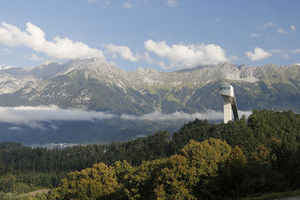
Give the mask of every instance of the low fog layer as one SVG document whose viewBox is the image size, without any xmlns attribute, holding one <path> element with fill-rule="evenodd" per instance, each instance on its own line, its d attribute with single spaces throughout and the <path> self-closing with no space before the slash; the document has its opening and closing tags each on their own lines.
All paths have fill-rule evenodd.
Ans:
<svg viewBox="0 0 300 200">
<path fill-rule="evenodd" d="M 9 107 L 0 107 L 0 122 L 18 123 L 34 121 L 41 121 L 62 120 L 83 120 L 88 121 L 96 119 L 109 119 L 115 117 L 114 115 L 107 113 L 102 112 L 88 111 L 76 109 L 62 109 L 56 106 L 52 105 L 53 106 L 43 106 L 33 107 L 29 106 Z"/>
<path fill-rule="evenodd" d="M 128 120 L 139 120 L 156 121 L 175 120 L 185 119 L 186 120 L 192 120 L 196 118 L 200 119 L 215 120 L 219 120 L 223 118 L 223 114 L 222 112 L 218 112 L 213 110 L 209 110 L 209 111 L 202 113 L 195 113 L 191 114 L 182 112 L 176 112 L 169 114 L 165 114 L 157 111 L 152 113 L 147 114 L 140 116 L 123 114 L 121 115 L 121 119 Z"/>
<path fill-rule="evenodd" d="M 123 114 L 119 115 L 112 114 L 104 112 L 89 111 L 77 109 L 62 109 L 56 106 L 52 105 L 53 106 L 43 106 L 33 107 L 29 106 L 9 107 L 0 107 L 0 122 L 15 123 L 25 123 L 35 121 L 58 121 L 62 120 L 71 121 L 87 121 L 109 119 L 116 118 L 114 119 L 131 120 L 161 121 L 169 120 L 167 121 L 176 120 L 193 120 L 196 118 L 200 119 L 215 120 L 223 120 L 223 112 L 216 111 L 212 110 L 208 110 L 202 113 L 196 113 L 190 114 L 182 112 L 176 112 L 169 114 L 164 114 L 158 111 L 140 116 L 136 115 Z M 244 114 L 248 117 L 252 113 L 249 111 L 239 111 L 240 116 Z"/>
</svg>

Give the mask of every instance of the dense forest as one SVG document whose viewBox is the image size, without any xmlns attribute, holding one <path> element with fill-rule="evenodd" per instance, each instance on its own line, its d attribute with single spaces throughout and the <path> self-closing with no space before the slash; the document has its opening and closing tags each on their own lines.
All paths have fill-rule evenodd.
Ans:
<svg viewBox="0 0 300 200">
<path fill-rule="evenodd" d="M 17 143 L 0 143 L 0 190 L 4 193 L 23 193 L 41 188 L 50 188 L 50 193 L 38 198 L 45 199 L 161 199 L 239 199 L 243 197 L 270 192 L 300 189 L 300 115 L 291 111 L 281 112 L 263 110 L 254 112 L 247 120 L 244 116 L 238 121 L 225 124 L 212 124 L 205 120 L 196 120 L 183 126 L 179 131 L 172 134 L 166 131 L 159 132 L 144 138 L 140 138 L 127 142 L 117 142 L 109 144 L 80 146 L 76 146 L 63 149 L 30 148 Z"/>
</svg>

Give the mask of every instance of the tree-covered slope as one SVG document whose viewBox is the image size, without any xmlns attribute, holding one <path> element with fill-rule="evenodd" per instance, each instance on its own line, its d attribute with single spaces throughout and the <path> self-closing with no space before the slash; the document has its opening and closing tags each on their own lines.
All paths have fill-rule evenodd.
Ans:
<svg viewBox="0 0 300 200">
<path fill-rule="evenodd" d="M 156 199 L 160 198 L 169 199 L 238 199 L 242 197 L 269 192 L 292 190 L 300 187 L 300 153 L 300 116 L 290 111 L 279 112 L 263 110 L 254 112 L 247 120 L 243 118 L 239 121 L 226 124 L 211 124 L 207 121 L 197 120 L 185 125 L 171 136 L 168 132 L 160 132 L 150 136 L 126 142 L 103 145 L 76 146 L 63 149 L 28 148 L 15 143 L 6 143 L 0 144 L 0 191 L 21 190 L 21 183 L 30 184 L 48 187 L 59 186 L 53 190 L 48 198 L 61 199 L 129 199 Z M 59 177 L 65 177 L 62 181 L 58 182 Z M 29 178 L 27 174 L 35 174 Z M 8 179 L 10 184 L 4 184 Z M 70 173 L 66 176 L 66 172 L 75 171 Z"/>
</svg>

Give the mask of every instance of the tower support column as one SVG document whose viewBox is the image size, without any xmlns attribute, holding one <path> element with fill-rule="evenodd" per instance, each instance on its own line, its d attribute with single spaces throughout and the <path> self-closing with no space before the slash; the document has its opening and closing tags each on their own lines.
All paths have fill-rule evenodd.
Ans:
<svg viewBox="0 0 300 200">
<path fill-rule="evenodd" d="M 232 120 L 232 107 L 230 99 L 230 97 L 227 97 L 223 96 L 224 102 L 224 123 L 228 123 L 227 122 Z"/>
<path fill-rule="evenodd" d="M 239 120 L 237 106 L 235 97 L 234 93 L 234 89 L 233 86 L 228 83 L 224 82 L 225 83 L 222 83 L 218 90 L 218 93 L 223 97 L 224 103 L 224 123 L 229 123 L 227 122 L 232 121 L 233 118 L 233 116 L 235 121 Z"/>
</svg>

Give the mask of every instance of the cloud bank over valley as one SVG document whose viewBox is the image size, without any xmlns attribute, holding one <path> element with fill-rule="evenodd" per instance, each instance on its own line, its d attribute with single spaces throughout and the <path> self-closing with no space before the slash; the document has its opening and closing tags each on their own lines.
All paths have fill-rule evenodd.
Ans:
<svg viewBox="0 0 300 200">
<path fill-rule="evenodd" d="M 9 123 L 23 124 L 30 123 L 36 121 L 86 121 L 101 120 L 110 119 L 133 120 L 156 121 L 163 121 L 184 120 L 191 121 L 197 118 L 204 120 L 204 119 L 211 120 L 223 120 L 223 112 L 211 110 L 208 110 L 202 113 L 192 113 L 192 114 L 181 112 L 176 112 L 169 114 L 165 114 L 158 111 L 142 115 L 136 115 L 122 114 L 118 115 L 105 112 L 88 111 L 79 109 L 63 109 L 53 105 L 51 106 L 43 106 L 33 107 L 29 106 L 9 107 L 0 107 L 0 122 Z M 240 111 L 240 115 L 244 115 L 248 116 L 252 113 L 249 111 Z"/>
</svg>

